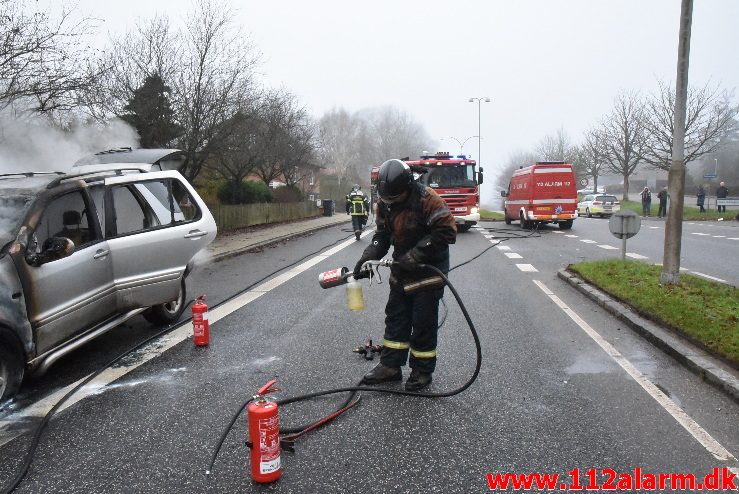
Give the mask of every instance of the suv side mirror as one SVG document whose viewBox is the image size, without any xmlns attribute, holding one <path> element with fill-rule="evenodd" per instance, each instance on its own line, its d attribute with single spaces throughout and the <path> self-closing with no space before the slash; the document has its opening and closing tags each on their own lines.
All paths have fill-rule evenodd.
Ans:
<svg viewBox="0 0 739 494">
<path fill-rule="evenodd" d="M 477 173 L 478 177 L 478 181 L 477 179 L 478 185 L 479 185 L 483 184 L 483 178 L 482 169 L 479 169 L 481 170 Z"/>
<path fill-rule="evenodd" d="M 507 197 L 507 192 L 505 190 L 501 190 L 500 193 L 501 196 L 503 197 Z"/>
<path fill-rule="evenodd" d="M 75 244 L 71 239 L 64 237 L 53 237 L 46 240 L 43 245 L 41 252 L 37 253 L 28 252 L 26 255 L 26 261 L 33 266 L 37 266 L 69 256 L 75 251 Z"/>
</svg>

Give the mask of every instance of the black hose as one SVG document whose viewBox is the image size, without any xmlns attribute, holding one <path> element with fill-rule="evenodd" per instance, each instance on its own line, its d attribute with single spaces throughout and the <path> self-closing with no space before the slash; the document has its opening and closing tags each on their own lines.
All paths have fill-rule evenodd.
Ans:
<svg viewBox="0 0 739 494">
<path fill-rule="evenodd" d="M 474 372 L 468 380 L 461 386 L 448 392 L 438 393 L 423 393 L 362 386 L 353 386 L 316 392 L 276 401 L 279 406 L 323 396 L 346 392 L 356 393 L 362 391 L 427 398 L 436 398 L 449 397 L 460 393 L 470 387 L 480 373 L 482 359 L 482 351 L 479 336 L 466 308 L 455 288 L 444 273 L 434 266 L 419 264 L 420 269 L 428 268 L 436 272 L 444 281 L 454 296 L 467 322 L 474 340 L 476 351 L 476 363 Z M 205 473 L 209 475 L 212 471 L 215 461 L 225 439 L 236 421 L 252 398 L 250 398 L 239 407 L 229 424 L 222 433 L 219 441 L 212 455 L 211 460 Z"/>
<path fill-rule="evenodd" d="M 40 437 L 52 417 L 65 402 L 80 389 L 104 371 L 126 356 L 183 324 L 178 322 L 168 326 L 145 340 L 119 355 L 86 378 L 66 394 L 50 409 L 36 428 L 33 438 L 26 453 L 25 459 L 21 469 L 8 486 L 3 488 L 0 494 L 8 494 L 15 490 L 22 481 L 29 469 L 39 443 Z M 348 240 L 352 236 L 348 236 L 326 245 L 317 250 L 306 255 L 297 260 L 270 273 L 228 298 L 211 307 L 214 309 L 230 301 L 278 273 L 299 263 L 308 257 L 315 255 L 332 246 L 342 241 Z M 190 300 L 185 308 L 196 301 Z"/>
</svg>

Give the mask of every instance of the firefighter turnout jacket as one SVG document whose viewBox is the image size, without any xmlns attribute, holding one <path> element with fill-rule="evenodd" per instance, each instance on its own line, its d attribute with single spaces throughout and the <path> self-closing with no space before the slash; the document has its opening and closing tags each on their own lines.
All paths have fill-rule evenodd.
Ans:
<svg viewBox="0 0 739 494">
<path fill-rule="evenodd" d="M 388 205 L 378 200 L 375 215 L 376 229 L 371 245 L 364 250 L 363 257 L 367 259 L 381 259 L 389 250 L 390 246 L 394 245 L 393 260 L 409 259 L 418 264 L 431 264 L 445 273 L 449 270 L 449 245 L 456 242 L 456 223 L 444 200 L 432 189 L 416 182 L 411 187 L 409 197 L 405 202 Z M 391 282 L 405 284 L 435 276 L 435 272 L 428 270 L 404 271 L 393 264 L 391 268 Z"/>
<path fill-rule="evenodd" d="M 353 216 L 367 216 L 369 209 L 369 201 L 362 191 L 358 190 L 359 191 L 353 191 L 346 196 L 346 212 Z"/>
</svg>

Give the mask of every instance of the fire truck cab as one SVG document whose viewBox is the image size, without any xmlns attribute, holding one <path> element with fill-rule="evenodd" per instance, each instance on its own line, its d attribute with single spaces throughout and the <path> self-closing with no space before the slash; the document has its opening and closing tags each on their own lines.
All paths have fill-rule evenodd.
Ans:
<svg viewBox="0 0 739 494">
<path fill-rule="evenodd" d="M 462 155 L 455 156 L 445 152 L 440 152 L 433 155 L 422 155 L 419 160 L 404 160 L 412 168 L 419 182 L 435 190 L 446 202 L 456 221 L 459 232 L 466 232 L 480 220 L 479 207 L 479 186 L 483 180 L 482 169 L 476 170 L 476 161 Z M 371 179 L 373 194 L 373 201 L 376 200 L 376 188 L 378 167 L 373 167 L 371 173 Z"/>
<path fill-rule="evenodd" d="M 532 166 L 522 167 L 513 173 L 507 191 L 502 191 L 501 195 L 506 198 L 504 214 L 506 225 L 518 219 L 522 228 L 530 228 L 537 223 L 558 223 L 559 229 L 570 229 L 577 214 L 577 195 L 575 175 L 571 165 L 563 162 L 538 162 Z"/>
</svg>

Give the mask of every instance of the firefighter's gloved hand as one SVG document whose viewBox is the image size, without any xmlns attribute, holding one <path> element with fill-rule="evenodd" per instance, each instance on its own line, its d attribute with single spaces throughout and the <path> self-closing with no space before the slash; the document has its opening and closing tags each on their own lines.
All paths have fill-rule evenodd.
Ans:
<svg viewBox="0 0 739 494">
<path fill-rule="evenodd" d="M 418 269 L 418 262 L 412 250 L 393 261 L 393 265 L 396 265 L 401 271 L 410 272 L 414 271 Z"/>
<path fill-rule="evenodd" d="M 362 266 L 366 261 L 373 260 L 373 258 L 369 256 L 363 255 L 360 259 L 355 266 L 353 275 L 355 280 L 366 278 L 370 278 L 370 270 L 364 271 L 361 270 Z"/>
</svg>

